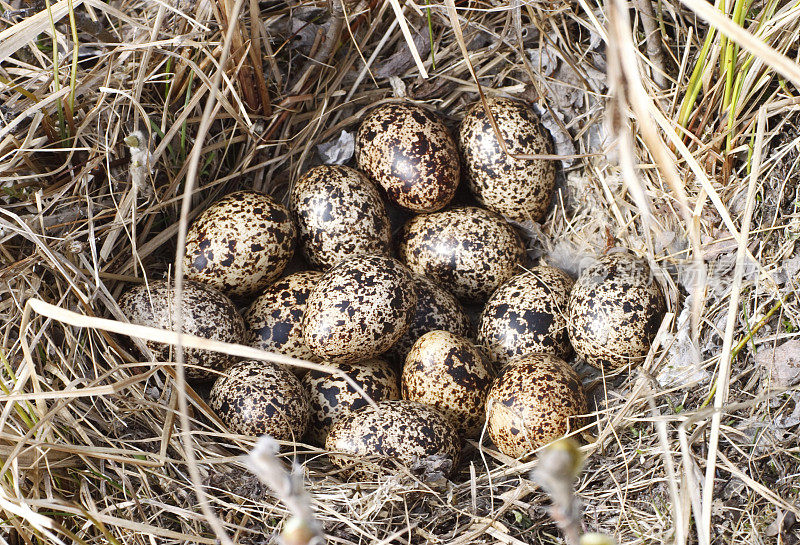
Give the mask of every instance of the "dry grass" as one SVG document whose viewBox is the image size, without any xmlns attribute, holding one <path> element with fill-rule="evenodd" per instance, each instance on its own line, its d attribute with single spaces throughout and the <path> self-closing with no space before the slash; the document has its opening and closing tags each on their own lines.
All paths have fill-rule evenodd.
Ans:
<svg viewBox="0 0 800 545">
<path fill-rule="evenodd" d="M 0 6 L 0 200 L 0 384 L 1 543 L 112 543 L 266 543 L 276 536 L 289 511 L 247 470 L 240 456 L 254 441 L 225 432 L 196 392 L 182 387 L 182 366 L 138 362 L 124 336 L 133 329 L 100 318 L 120 319 L 115 298 L 126 284 L 172 272 L 187 222 L 222 193 L 247 186 L 284 196 L 290 183 L 318 160 L 316 146 L 354 128 L 365 109 L 386 98 L 403 95 L 424 101 L 455 122 L 480 91 L 524 97 L 539 105 L 565 159 L 555 205 L 543 225 L 525 225 L 532 256 L 576 272 L 585 258 L 620 245 L 647 257 L 655 265 L 671 308 L 646 364 L 628 374 L 606 378 L 582 369 L 595 401 L 594 423 L 583 435 L 587 464 L 578 484 L 587 529 L 613 534 L 619 543 L 798 543 L 800 536 L 793 517 L 800 517 L 800 390 L 770 390 L 770 378 L 753 356 L 798 336 L 800 130 L 799 3 L 774 0 L 718 2 L 621 2 L 430 2 L 430 36 L 425 2 L 277 2 L 157 2 L 77 0 L 17 5 L 16 0 Z M 548 501 L 527 475 L 534 463 L 509 460 L 486 443 L 468 446 L 467 461 L 449 483 L 427 484 L 406 470 L 368 482 L 343 482 L 319 451 L 297 443 L 280 456 L 301 462 L 313 504 L 330 543 L 557 543 L 560 538 L 545 509 Z"/>
</svg>

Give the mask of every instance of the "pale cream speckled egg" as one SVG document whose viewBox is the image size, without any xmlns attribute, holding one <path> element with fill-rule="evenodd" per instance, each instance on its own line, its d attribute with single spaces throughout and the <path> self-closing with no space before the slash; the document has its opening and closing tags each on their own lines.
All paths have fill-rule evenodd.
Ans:
<svg viewBox="0 0 800 545">
<path fill-rule="evenodd" d="M 489 436 L 501 452 L 516 459 L 580 427 L 578 416 L 587 414 L 587 400 L 579 377 L 572 367 L 558 357 L 548 354 L 529 354 L 512 360 L 503 370 L 489 391 L 486 403 Z"/>
<path fill-rule="evenodd" d="M 551 353 L 563 358 L 568 357 L 571 351 L 567 330 L 567 310 L 570 291 L 574 282 L 568 274 L 557 268 L 546 266 L 538 266 L 513 277 L 497 289 L 487 302 L 481 315 L 478 331 L 478 344 L 484 347 L 492 360 L 497 363 L 504 364 L 514 357 L 530 353 Z"/>
<path fill-rule="evenodd" d="M 376 407 L 369 405 L 341 417 L 332 427 L 326 441 L 326 447 L 334 464 L 341 467 L 364 462 L 369 462 L 392 468 L 398 463 L 409 467 L 419 460 L 434 456 L 440 456 L 452 461 L 452 469 L 458 462 L 461 446 L 457 431 L 446 416 L 432 407 L 412 401 L 380 401 Z"/>
<path fill-rule="evenodd" d="M 406 102 L 384 104 L 372 110 L 361 124 L 356 136 L 356 157 L 358 168 L 383 187 L 389 199 L 397 205 L 416 212 L 429 212 L 441 209 L 453 198 L 460 179 L 460 163 L 455 143 L 448 130 L 438 116 L 419 106 Z"/>
<path fill-rule="evenodd" d="M 459 298 L 469 302 L 484 302 L 497 287 L 514 275 L 520 272 L 525 256 L 523 244 L 512 226 L 496 213 L 475 207 L 456 207 L 445 211 L 415 216 L 406 223 L 402 231 L 399 251 L 401 259 L 413 272 L 424 275 L 449 290 Z"/>
<path fill-rule="evenodd" d="M 215 383 L 211 391 L 209 405 L 232 432 L 245 435 L 256 436 L 268 434 L 279 441 L 298 441 L 306 430 L 310 412 L 307 394 L 297 378 L 284 366 L 256 360 L 246 360 L 238 363 L 228 369 Z"/>
<path fill-rule="evenodd" d="M 473 328 L 470 320 L 463 308 L 456 298 L 445 289 L 424 276 L 416 274 L 414 278 L 418 300 L 414 317 L 408 331 L 392 347 L 389 352 L 392 358 L 402 364 L 411 348 L 418 338 L 430 331 L 439 330 L 448 331 L 454 334 L 470 338 L 473 334 Z"/>
<path fill-rule="evenodd" d="M 324 269 L 330 268 L 342 259 L 358 255 L 391 255 L 391 225 L 381 195 L 372 182 L 363 174 L 347 166 L 323 165 L 310 170 L 293 186 L 290 198 L 290 208 L 297 222 L 299 239 L 305 258 L 312 266 Z"/>
<path fill-rule="evenodd" d="M 611 370 L 639 364 L 645 359 L 666 311 L 666 301 L 660 286 L 653 276 L 647 262 L 627 253 L 614 253 L 601 258 L 597 263 L 584 270 L 576 282 L 570 295 L 568 329 L 570 340 L 577 354 L 592 366 Z"/>
<path fill-rule="evenodd" d="M 182 332 L 209 339 L 232 343 L 242 343 L 245 336 L 243 320 L 232 301 L 220 292 L 192 281 L 184 282 L 181 308 Z M 119 297 L 119 307 L 131 323 L 169 330 L 176 330 L 173 314 L 177 303 L 173 285 L 165 281 L 155 281 L 131 287 Z M 234 362 L 236 358 L 217 352 L 194 349 L 185 349 L 186 376 L 191 379 L 206 380 L 217 378 L 215 371 L 222 371 Z M 147 345 L 160 361 L 172 361 L 173 346 L 147 340 Z"/>
<path fill-rule="evenodd" d="M 485 419 L 484 406 L 488 390 L 494 378 L 493 369 L 485 362 L 482 354 L 469 340 L 445 331 L 432 331 L 423 335 L 416 341 L 406 359 L 401 379 L 402 395 L 404 399 L 421 402 L 435 407 L 447 416 L 462 435 L 469 438 L 475 438 L 479 435 Z"/>
<path fill-rule="evenodd" d="M 510 155 L 551 155 L 553 151 L 550 136 L 542 126 L 538 117 L 531 107 L 523 102 L 506 98 L 488 98 L 487 102 L 508 154 L 503 149 L 481 101 L 472 106 L 461 123 L 458 137 L 460 150 L 470 190 L 481 203 L 515 221 L 540 221 L 548 209 L 555 186 L 555 161 L 544 159 L 526 159 L 514 157 Z"/>
<path fill-rule="evenodd" d="M 252 303 L 244 315 L 247 332 L 247 343 L 261 349 L 311 361 L 321 361 L 306 345 L 302 332 L 302 320 L 308 298 L 312 290 L 321 279 L 324 273 L 316 271 L 302 271 L 287 276 L 277 281 L 265 289 Z M 305 370 L 295 366 L 292 371 L 301 376 Z"/>
<path fill-rule="evenodd" d="M 303 378 L 302 383 L 308 392 L 311 406 L 311 418 L 307 433 L 311 443 L 323 445 L 331 427 L 338 418 L 347 413 L 367 405 L 368 401 L 341 375 L 312 370 Z M 397 372 L 386 362 L 378 358 L 357 363 L 349 364 L 326 363 L 326 365 L 346 374 L 352 380 L 375 402 L 400 399 Z"/>
<path fill-rule="evenodd" d="M 346 363 L 372 358 L 388 350 L 407 330 L 414 316 L 417 298 L 412 275 L 409 269 L 393 258 L 378 256 L 357 256 L 341 261 L 326 273 L 309 296 L 303 320 L 303 333 L 307 346 L 323 360 Z"/>
<path fill-rule="evenodd" d="M 293 255 L 295 246 L 295 228 L 287 208 L 268 195 L 253 191 L 240 191 L 225 196 L 203 212 L 191 225 L 187 233 L 186 250 L 184 261 L 187 277 L 215 288 L 232 297 L 237 297 L 255 293 L 279 277 Z"/>
</svg>

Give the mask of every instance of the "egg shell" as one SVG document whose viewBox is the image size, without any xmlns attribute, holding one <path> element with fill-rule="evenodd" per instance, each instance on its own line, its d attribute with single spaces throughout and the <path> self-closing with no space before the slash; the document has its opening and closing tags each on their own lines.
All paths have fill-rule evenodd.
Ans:
<svg viewBox="0 0 800 545">
<path fill-rule="evenodd" d="M 328 269 L 343 259 L 357 255 L 391 255 L 391 227 L 384 203 L 378 190 L 366 176 L 352 168 L 334 165 L 324 165 L 313 168 L 294 184 L 290 198 L 290 206 L 298 227 L 299 241 L 306 260 L 314 267 Z"/>
<path fill-rule="evenodd" d="M 312 290 L 321 279 L 324 273 L 316 271 L 301 271 L 282 278 L 265 289 L 252 303 L 244 314 L 247 332 L 247 341 L 251 346 L 305 360 L 316 362 L 321 361 L 306 345 L 302 331 L 302 320 L 308 298 Z M 295 366 L 292 371 L 299 375 L 303 374 L 305 370 Z"/>
<path fill-rule="evenodd" d="M 409 210 L 417 212 L 429 212 L 441 209 L 453 198 L 460 179 L 460 163 L 455 143 L 449 131 L 438 116 L 419 106 L 406 102 L 384 104 L 372 110 L 366 117 L 360 126 L 356 136 L 356 157 L 358 168 L 383 187 L 390 201 Z"/>
<path fill-rule="evenodd" d="M 594 367 L 612 370 L 637 365 L 645 359 L 666 312 L 666 301 L 660 286 L 653 276 L 647 262 L 628 253 L 613 253 L 599 259 L 597 263 L 585 269 L 576 282 L 570 294 L 568 329 L 570 340 L 577 354 Z"/>
<path fill-rule="evenodd" d="M 186 281 L 183 286 L 181 310 L 182 332 L 209 339 L 232 343 L 242 343 L 245 337 L 244 322 L 232 301 L 220 292 L 196 282 Z M 153 281 L 148 285 L 142 284 L 131 287 L 120 296 L 118 303 L 123 313 L 131 323 L 173 331 L 178 330 L 172 316 L 177 303 L 173 285 L 166 281 Z M 214 379 L 218 375 L 213 371 L 221 371 L 235 362 L 236 358 L 218 352 L 187 348 L 184 352 L 185 372 L 188 379 L 205 380 Z M 159 361 L 172 361 L 173 346 L 146 340 L 147 345 Z"/>
<path fill-rule="evenodd" d="M 458 136 L 459 146 L 469 188 L 477 200 L 489 208 L 515 221 L 540 221 L 548 210 L 555 187 L 555 161 L 544 159 L 530 159 L 516 158 L 511 155 L 552 155 L 553 148 L 550 136 L 541 124 L 538 116 L 529 105 L 521 101 L 505 98 L 487 98 L 486 101 L 498 130 L 494 130 L 482 102 L 476 103 L 469 109 L 460 126 Z M 506 152 L 497 136 L 498 131 L 505 145 Z"/>
<path fill-rule="evenodd" d="M 448 419 L 433 407 L 412 401 L 379 401 L 376 406 L 369 405 L 344 415 L 334 423 L 326 440 L 326 447 L 334 464 L 340 467 L 367 462 L 374 462 L 385 467 L 393 468 L 396 462 L 409 467 L 419 460 L 432 456 L 441 456 L 453 461 L 452 468 L 457 465 L 460 454 L 460 440 L 456 430 Z"/>
<path fill-rule="evenodd" d="M 472 323 L 461 305 L 453 295 L 423 275 L 414 274 L 414 281 L 418 298 L 414 317 L 408 330 L 392 347 L 389 352 L 392 358 L 402 364 L 416 340 L 429 331 L 441 330 L 465 337 L 471 337 L 473 332 Z"/>
<path fill-rule="evenodd" d="M 478 344 L 485 348 L 490 358 L 496 363 L 505 364 L 514 357 L 530 353 L 550 353 L 563 358 L 568 357 L 572 351 L 567 332 L 567 319 L 569 295 L 574 282 L 568 274 L 557 268 L 539 265 L 511 278 L 494 292 L 487 302 L 481 315 L 478 331 Z"/>
<path fill-rule="evenodd" d="M 295 375 L 284 366 L 257 360 L 246 360 L 231 366 L 217 379 L 210 393 L 209 405 L 223 422 L 232 432 L 244 435 L 257 436 L 267 434 L 278 440 L 285 441 L 298 441 L 305 431 L 309 420 L 310 411 L 307 393 Z"/>
<path fill-rule="evenodd" d="M 330 429 L 334 422 L 343 415 L 367 405 L 368 401 L 341 375 L 312 370 L 301 380 L 309 395 L 311 410 L 311 418 L 307 433 L 309 440 L 315 444 L 323 445 Z M 400 393 L 397 374 L 387 362 L 379 359 L 374 359 L 351 364 L 326 363 L 326 365 L 344 373 L 358 385 L 375 402 L 400 399 Z"/>
<path fill-rule="evenodd" d="M 402 395 L 404 399 L 420 402 L 435 407 L 448 417 L 462 436 L 473 438 L 478 437 L 483 426 L 485 418 L 484 406 L 487 393 L 494 378 L 493 369 L 487 365 L 482 354 L 469 340 L 445 331 L 432 331 L 425 334 L 416 341 L 406 359 L 401 380 Z"/>
<path fill-rule="evenodd" d="M 417 300 L 412 274 L 405 266 L 393 258 L 378 256 L 357 256 L 342 261 L 326 273 L 310 294 L 303 320 L 303 333 L 307 346 L 319 357 L 327 361 L 343 363 L 354 362 L 375 357 L 388 350 L 407 330 L 413 318 Z"/>
<path fill-rule="evenodd" d="M 587 414 L 587 400 L 579 377 L 571 366 L 558 357 L 548 354 L 529 354 L 512 360 L 504 369 L 489 390 L 486 403 L 489 436 L 502 453 L 517 458 L 561 437 L 578 427 L 579 419 L 574 417 Z"/>
<path fill-rule="evenodd" d="M 234 297 L 252 294 L 262 289 L 279 277 L 294 254 L 296 233 L 288 209 L 268 195 L 253 191 L 241 191 L 227 195 L 202 212 L 191 225 L 187 233 L 184 263 L 187 278 L 203 283 Z"/>
<path fill-rule="evenodd" d="M 449 290 L 457 297 L 468 302 L 484 302 L 501 284 L 519 272 L 525 257 L 524 247 L 516 231 L 499 214 L 476 207 L 456 207 L 445 211 L 415 216 L 406 223 L 402 231 L 399 251 L 401 259 L 413 272 L 424 275 Z"/>
</svg>

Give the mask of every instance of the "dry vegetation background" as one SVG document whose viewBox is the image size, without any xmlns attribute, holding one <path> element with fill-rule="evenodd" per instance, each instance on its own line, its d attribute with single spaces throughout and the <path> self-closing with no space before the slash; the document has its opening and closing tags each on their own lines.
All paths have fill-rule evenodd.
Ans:
<svg viewBox="0 0 800 545">
<path fill-rule="evenodd" d="M 800 362 L 798 283 L 800 107 L 800 3 L 794 0 L 651 0 L 421 1 L 95 0 L 1 1 L 0 6 L 0 339 L 0 540 L 6 543 L 213 544 L 222 531 L 237 543 L 271 543 L 286 520 L 287 507 L 246 470 L 240 456 L 254 441 L 226 433 L 196 392 L 176 387 L 174 365 L 141 364 L 127 339 L 115 298 L 127 283 L 162 277 L 173 268 L 179 231 L 204 207 L 231 189 L 256 188 L 284 197 L 290 183 L 321 158 L 317 147 L 354 130 L 365 109 L 384 99 L 405 96 L 437 108 L 453 126 L 479 92 L 522 97 L 537 105 L 562 157 L 555 205 L 542 225 L 523 225 L 531 256 L 576 273 L 590 256 L 622 246 L 653 261 L 671 305 L 647 363 L 623 376 L 603 377 L 582 369 L 594 401 L 593 425 L 581 437 L 587 465 L 577 484 L 587 529 L 611 533 L 619 543 L 798 543 L 800 539 Z M 301 475 L 329 543 L 558 543 L 560 534 L 547 515 L 547 497 L 528 479 L 535 462 L 510 461 L 485 442 L 468 448 L 467 461 L 449 482 L 426 483 L 407 470 L 366 482 L 342 482 L 320 451 L 299 444 L 283 451 L 282 459 L 302 462 Z M 332 151 L 348 157 L 346 145 Z"/>
</svg>

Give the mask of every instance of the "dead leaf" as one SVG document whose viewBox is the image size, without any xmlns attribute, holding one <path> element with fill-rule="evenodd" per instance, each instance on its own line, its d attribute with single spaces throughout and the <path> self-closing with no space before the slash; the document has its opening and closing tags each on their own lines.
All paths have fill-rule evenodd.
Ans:
<svg viewBox="0 0 800 545">
<path fill-rule="evenodd" d="M 792 339 L 774 348 L 770 347 L 762 347 L 755 355 L 756 364 L 763 369 L 770 386 L 777 389 L 784 388 L 789 388 L 800 382 L 800 340 Z"/>
</svg>

